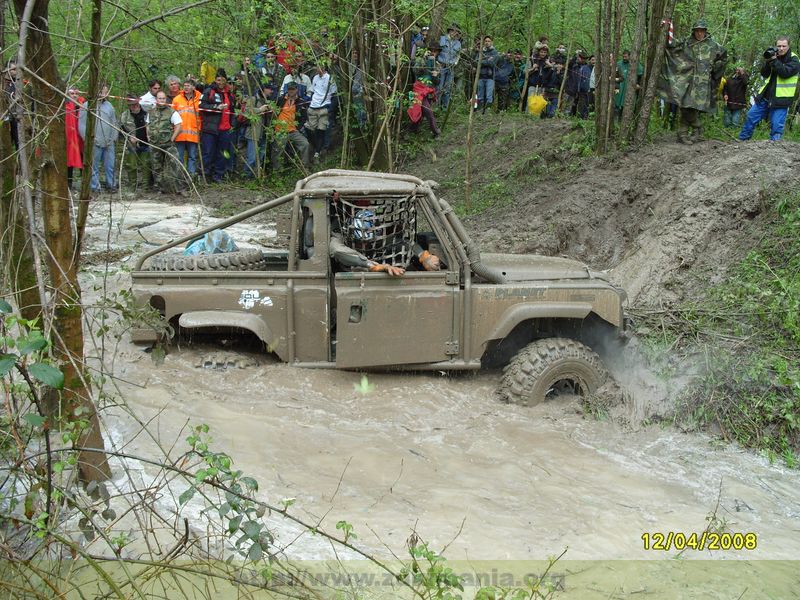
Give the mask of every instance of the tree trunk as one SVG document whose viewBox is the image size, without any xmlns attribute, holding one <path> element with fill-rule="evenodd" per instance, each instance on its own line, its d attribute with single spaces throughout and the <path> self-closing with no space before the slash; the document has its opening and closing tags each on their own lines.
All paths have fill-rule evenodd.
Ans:
<svg viewBox="0 0 800 600">
<path fill-rule="evenodd" d="M 533 39 L 534 35 L 534 28 L 535 4 L 534 0 L 529 0 L 527 29 L 526 34 L 526 40 L 527 46 L 523 68 L 524 70 L 524 81 L 522 90 L 520 92 L 520 101 L 519 110 L 524 112 L 528 110 L 525 104 L 527 99 L 527 83 L 529 74 L 528 67 L 534 43 Z"/>
<path fill-rule="evenodd" d="M 14 296 L 15 301 L 23 318 L 32 320 L 39 316 L 42 308 L 38 293 L 32 248 L 25 224 L 25 216 L 16 194 L 16 159 L 9 126 L 3 122 L 0 126 L 0 232 L 0 263 L 3 275 L 0 281 L 0 291 L 4 294 L 9 290 Z M 0 48 L 5 48 L 5 24 L 6 0 L 0 0 Z M 5 114 L 9 109 L 8 96 L 0 91 L 0 114 Z"/>
<path fill-rule="evenodd" d="M 41 145 L 35 148 L 39 161 L 39 177 L 50 280 L 51 299 L 54 313 L 54 329 L 53 342 L 55 353 L 65 377 L 65 386 L 61 396 L 62 414 L 71 422 L 81 422 L 83 426 L 76 445 L 81 448 L 92 448 L 100 451 L 80 450 L 78 456 L 79 475 L 82 481 L 104 480 L 110 477 L 110 470 L 106 460 L 98 416 L 90 396 L 91 390 L 83 368 L 83 340 L 81 294 L 78 278 L 78 259 L 71 221 L 70 204 L 65 174 L 66 162 L 66 141 L 62 90 L 64 85 L 59 75 L 49 36 L 48 23 L 49 0 L 26 0 L 33 5 L 30 24 L 20 22 L 20 39 L 25 28 L 27 56 L 25 62 L 17 67 L 36 74 L 31 80 L 31 90 L 36 109 L 35 123 L 47 129 L 47 134 L 38 138 Z M 18 15 L 22 17 L 26 4 L 25 0 L 15 0 Z M 30 179 L 20 183 L 24 186 L 32 183 Z M 23 177 L 31 174 L 22 172 Z"/>
<path fill-rule="evenodd" d="M 626 86 L 626 92 L 623 101 L 623 108 L 620 123 L 618 141 L 624 144 L 629 141 L 636 103 L 637 89 L 639 85 L 638 69 L 640 61 L 640 56 L 645 31 L 648 0 L 639 0 L 633 47 L 631 52 L 629 68 Z"/>
<path fill-rule="evenodd" d="M 368 140 L 371 150 L 367 167 L 385 171 L 391 170 L 391 133 L 390 120 L 395 108 L 390 105 L 391 91 L 388 80 L 389 68 L 389 53 L 393 51 L 391 39 L 383 34 L 382 30 L 371 25 L 375 23 L 384 23 L 390 10 L 390 0 L 372 0 L 363 5 L 359 12 L 360 29 L 365 32 L 364 56 L 365 62 L 364 84 L 365 88 L 365 101 L 370 123 Z M 395 79 L 393 86 L 398 85 Z"/>
<path fill-rule="evenodd" d="M 598 31 L 598 59 L 596 63 L 597 72 L 596 79 L 596 123 L 597 153 L 602 154 L 608 150 L 609 134 L 613 113 L 611 106 L 613 99 L 615 68 L 614 53 L 612 44 L 613 36 L 612 0 L 601 0 L 600 9 L 598 13 L 599 24 Z"/>
<path fill-rule="evenodd" d="M 622 0 L 622 6 L 619 5 L 620 0 L 617 0 L 613 5 L 615 27 L 614 32 L 615 32 L 613 52 L 615 60 L 620 56 L 622 47 L 621 45 L 624 28 L 628 10 L 629 0 Z"/>
<path fill-rule="evenodd" d="M 658 23 L 654 31 L 655 35 L 650 38 L 651 42 L 655 39 L 655 48 L 647 48 L 653 52 L 652 68 L 649 74 L 643 98 L 635 133 L 633 139 L 638 143 L 644 142 L 646 138 L 651 114 L 655 98 L 657 84 L 659 79 L 664 58 L 666 42 L 666 31 L 660 24 L 662 20 L 671 16 L 674 10 L 677 0 L 667 0 L 660 17 L 654 16 L 654 22 Z"/>
<path fill-rule="evenodd" d="M 465 177 L 465 211 L 470 212 L 472 205 L 471 199 L 472 179 L 472 136 L 475 107 L 475 101 L 480 73 L 481 63 L 483 56 L 483 44 L 481 39 L 476 62 L 476 69 L 475 76 L 472 83 L 471 98 L 469 104 L 469 112 L 466 142 Z"/>
<path fill-rule="evenodd" d="M 100 55 L 101 44 L 102 0 L 93 0 L 90 59 L 89 70 L 89 80 L 87 94 L 87 113 L 83 159 L 84 169 L 84 175 L 81 180 L 80 197 L 76 222 L 77 237 L 76 242 L 76 259 L 80 256 L 91 196 L 91 175 L 94 156 L 94 140 L 96 125 L 97 100 L 99 89 Z"/>
<path fill-rule="evenodd" d="M 444 22 L 444 17 L 447 10 L 448 0 L 441 0 L 435 4 L 431 12 L 430 22 L 428 36 L 428 42 L 434 41 L 438 42 L 441 37 L 446 31 L 446 25 Z"/>
</svg>

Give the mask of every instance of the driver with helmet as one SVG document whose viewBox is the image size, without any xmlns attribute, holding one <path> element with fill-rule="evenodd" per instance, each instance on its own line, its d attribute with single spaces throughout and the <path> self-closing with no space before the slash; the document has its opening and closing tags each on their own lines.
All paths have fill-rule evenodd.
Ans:
<svg viewBox="0 0 800 600">
<path fill-rule="evenodd" d="M 384 272 L 393 277 L 401 276 L 406 272 L 405 268 L 378 262 L 370 259 L 345 243 L 338 217 L 331 218 L 331 237 L 329 247 L 330 256 L 342 267 L 348 269 L 366 269 L 372 272 Z M 373 221 L 375 215 L 370 209 L 362 209 L 355 214 L 351 224 L 354 239 L 369 241 L 374 238 Z M 412 251 L 426 271 L 437 271 L 441 269 L 440 259 L 415 243 Z M 338 201 L 338 193 L 334 192 L 333 202 Z"/>
</svg>

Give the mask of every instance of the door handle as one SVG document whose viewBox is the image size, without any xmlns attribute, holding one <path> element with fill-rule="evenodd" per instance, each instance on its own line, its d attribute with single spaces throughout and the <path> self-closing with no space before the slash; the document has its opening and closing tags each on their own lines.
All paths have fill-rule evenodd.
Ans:
<svg viewBox="0 0 800 600">
<path fill-rule="evenodd" d="M 348 322 L 353 323 L 360 323 L 363 315 L 363 304 L 351 304 Z"/>
</svg>

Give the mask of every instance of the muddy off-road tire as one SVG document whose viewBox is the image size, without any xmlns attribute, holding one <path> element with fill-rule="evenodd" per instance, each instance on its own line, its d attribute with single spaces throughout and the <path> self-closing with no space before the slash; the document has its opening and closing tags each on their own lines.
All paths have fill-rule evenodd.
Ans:
<svg viewBox="0 0 800 600">
<path fill-rule="evenodd" d="M 178 255 L 158 255 L 150 258 L 145 270 L 152 271 L 241 271 L 264 270 L 266 266 L 266 261 L 261 251 L 256 249 L 248 249 L 233 252 L 190 256 Z"/>
<path fill-rule="evenodd" d="M 547 338 L 532 343 L 523 348 L 506 367 L 496 394 L 497 398 L 502 401 L 527 406 L 533 406 L 543 402 L 551 391 L 567 391 L 584 396 L 591 394 L 608 379 L 608 373 L 598 355 L 586 346 L 574 340 L 562 338 Z"/>
</svg>

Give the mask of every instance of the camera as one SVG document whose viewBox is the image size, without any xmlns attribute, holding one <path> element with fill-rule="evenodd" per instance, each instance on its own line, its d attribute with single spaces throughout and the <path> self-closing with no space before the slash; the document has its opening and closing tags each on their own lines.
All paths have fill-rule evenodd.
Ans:
<svg viewBox="0 0 800 600">
<path fill-rule="evenodd" d="M 770 60 L 775 58 L 777 54 L 777 49 L 774 47 L 768 47 L 764 52 L 763 56 L 765 60 Z"/>
</svg>

